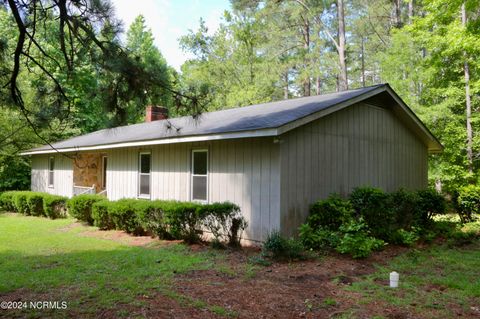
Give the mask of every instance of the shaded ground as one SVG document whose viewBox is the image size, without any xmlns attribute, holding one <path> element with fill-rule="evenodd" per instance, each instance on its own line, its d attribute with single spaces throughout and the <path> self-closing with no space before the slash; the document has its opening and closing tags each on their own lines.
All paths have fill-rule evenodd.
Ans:
<svg viewBox="0 0 480 319">
<path fill-rule="evenodd" d="M 10 280 L 17 288 L 11 289 L 0 282 L 0 301 L 69 300 L 69 305 L 67 310 L 49 309 L 21 311 L 0 310 L 1 318 L 198 318 L 426 318 L 480 318 L 480 288 L 467 282 L 477 279 L 475 266 L 480 264 L 478 243 L 455 249 L 440 247 L 430 250 L 426 248 L 409 249 L 400 247 L 389 247 L 365 260 L 356 260 L 337 254 L 319 257 L 311 260 L 260 265 L 252 262 L 259 253 L 259 249 L 247 248 L 239 251 L 215 250 L 199 244 L 185 249 L 176 242 L 164 242 L 145 237 L 132 237 L 120 231 L 105 232 L 73 222 L 58 221 L 59 226 L 49 226 L 36 236 L 46 244 L 38 243 L 29 255 L 15 257 L 12 246 L 20 247 L 21 234 L 10 244 L 4 244 L 2 256 L 17 260 L 0 260 L 0 279 Z M 37 230 L 48 221 L 16 217 L 8 221 L 17 233 L 22 224 L 26 235 L 30 228 L 23 224 L 30 223 Z M 396 290 L 388 288 L 388 272 L 400 269 L 402 287 Z M 60 240 L 70 241 L 64 245 L 44 251 L 44 247 Z M 82 261 L 81 273 L 70 270 Z M 9 279 L 24 274 L 29 278 Z M 80 245 L 70 252 L 72 245 Z"/>
<path fill-rule="evenodd" d="M 266 267 L 247 265 L 247 255 L 240 253 L 234 253 L 226 259 L 226 264 L 215 269 L 195 271 L 177 276 L 175 282 L 176 291 L 186 296 L 205 300 L 209 303 L 216 304 L 232 311 L 240 318 L 323 318 L 347 316 L 354 312 L 356 318 L 370 318 L 373 314 L 396 318 L 408 318 L 394 309 L 382 304 L 370 305 L 358 305 L 360 297 L 358 293 L 346 291 L 345 288 L 362 276 L 374 272 L 373 263 L 399 253 L 404 249 L 389 249 L 368 260 L 356 261 L 340 256 L 327 256 L 320 259 L 291 263 L 276 263 Z"/>
</svg>

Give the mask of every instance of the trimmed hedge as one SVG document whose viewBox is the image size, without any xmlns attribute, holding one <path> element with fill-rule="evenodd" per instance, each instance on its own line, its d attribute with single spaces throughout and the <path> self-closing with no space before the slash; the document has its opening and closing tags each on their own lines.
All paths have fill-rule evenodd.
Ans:
<svg viewBox="0 0 480 319">
<path fill-rule="evenodd" d="M 218 243 L 223 241 L 227 242 L 229 246 L 240 246 L 240 233 L 248 226 L 246 221 L 241 215 L 239 206 L 229 202 L 222 203 L 215 203 L 199 206 L 200 211 L 198 215 L 202 217 L 205 228 L 213 234 L 215 243 Z"/>
<path fill-rule="evenodd" d="M 27 201 L 27 194 L 31 192 L 23 191 L 18 191 L 13 194 L 12 198 L 13 208 L 14 206 L 14 211 L 25 215 L 30 215 L 29 207 Z"/>
<path fill-rule="evenodd" d="M 104 201 L 99 201 L 95 202 L 92 206 L 92 213 L 93 225 L 97 227 L 102 230 L 104 230 L 115 229 L 115 225 L 110 216 L 108 212 L 109 206 L 111 206 L 111 202 L 107 200 L 102 200 Z"/>
<path fill-rule="evenodd" d="M 64 218 L 67 216 L 66 212 L 66 208 L 67 198 L 62 196 L 47 194 L 43 194 L 43 208 L 44 214 L 48 217 L 52 219 L 60 218 Z"/>
<path fill-rule="evenodd" d="M 136 207 L 139 200 L 129 199 L 122 199 L 116 202 L 112 202 L 107 206 L 107 210 L 109 217 L 115 226 L 115 228 L 119 230 L 123 230 L 128 233 L 136 235 L 141 235 L 145 233 L 145 230 L 141 226 L 138 220 L 136 212 Z"/>
<path fill-rule="evenodd" d="M 68 213 L 73 217 L 81 221 L 87 222 L 89 225 L 93 225 L 92 208 L 93 204 L 97 202 L 106 200 L 106 198 L 100 195 L 86 194 L 82 195 L 75 196 L 68 200 L 67 203 Z"/>
<path fill-rule="evenodd" d="M 0 207 L 5 210 L 13 212 L 16 211 L 13 201 L 13 197 L 16 192 L 14 191 L 8 191 L 1 194 L 0 195 Z"/>
<path fill-rule="evenodd" d="M 35 216 L 46 216 L 53 219 L 67 216 L 66 212 L 77 219 L 98 227 L 103 230 L 114 229 L 122 230 L 135 235 L 149 234 L 164 239 L 182 239 L 191 243 L 199 241 L 204 229 L 213 233 L 216 242 L 225 242 L 232 246 L 240 245 L 240 235 L 247 226 L 245 219 L 241 216 L 240 209 L 237 205 L 228 202 L 222 203 L 203 204 L 190 202 L 168 201 L 151 201 L 132 199 L 122 199 L 118 201 L 108 201 L 105 197 L 98 195 L 79 195 L 70 199 L 60 196 L 43 193 L 24 191 L 12 191 L 0 193 L 0 207 L 5 210 Z"/>
<path fill-rule="evenodd" d="M 47 216 L 44 212 L 43 203 L 43 193 L 30 192 L 26 194 L 26 201 L 28 208 L 28 212 L 33 216 Z"/>
<path fill-rule="evenodd" d="M 216 203 L 204 205 L 198 203 L 173 201 L 163 201 L 159 200 L 151 201 L 132 199 L 122 199 L 118 201 L 108 201 L 104 200 L 93 203 L 92 211 L 93 224 L 103 230 L 112 229 L 123 230 L 134 235 L 149 234 L 164 239 L 182 239 L 190 243 L 199 241 L 204 229 L 211 232 L 217 242 L 223 241 L 233 246 L 238 245 L 241 233 L 247 225 L 245 219 L 241 216 L 239 207 L 231 203 Z"/>
<path fill-rule="evenodd" d="M 138 222 L 145 231 L 147 233 L 153 236 L 156 236 L 162 239 L 172 239 L 172 237 L 168 231 L 168 227 L 164 219 L 164 214 L 165 216 L 163 205 L 166 202 L 162 201 L 151 201 L 139 200 L 136 204 L 136 213 Z"/>
<path fill-rule="evenodd" d="M 45 216 L 53 219 L 66 217 L 66 204 L 67 198 L 61 196 L 53 195 L 46 193 L 26 191 L 10 191 L 0 194 L 0 206 L 3 210 L 20 213 L 27 215 L 40 216 Z"/>
<path fill-rule="evenodd" d="M 166 201 L 161 205 L 164 212 L 164 221 L 168 228 L 169 234 L 175 239 L 182 239 L 190 243 L 197 242 L 200 238 L 203 216 L 201 216 L 200 204 L 189 202 Z"/>
</svg>

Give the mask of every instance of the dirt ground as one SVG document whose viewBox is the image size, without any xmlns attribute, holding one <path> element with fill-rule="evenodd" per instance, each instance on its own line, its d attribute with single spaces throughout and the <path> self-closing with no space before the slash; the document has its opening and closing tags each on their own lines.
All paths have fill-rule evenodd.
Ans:
<svg viewBox="0 0 480 319">
<path fill-rule="evenodd" d="M 276 262 L 266 266 L 254 265 L 248 261 L 259 254 L 259 248 L 245 248 L 241 250 L 227 250 L 212 270 L 198 270 L 176 275 L 173 281 L 172 291 L 164 292 L 155 292 L 137 298 L 145 305 L 141 307 L 130 305 L 117 305 L 116 309 L 96 312 L 95 318 L 117 318 L 119 310 L 129 318 L 223 318 L 227 317 L 242 318 L 372 318 L 376 317 L 396 319 L 423 318 L 422 314 L 416 313 L 387 304 L 381 301 L 366 303 L 359 302 L 360 294 L 344 289 L 362 277 L 375 271 L 374 264 L 381 264 L 400 254 L 405 252 L 407 248 L 389 246 L 384 250 L 362 260 L 355 260 L 341 255 L 335 254 L 305 261 L 289 262 Z M 151 247 L 155 240 L 149 237 L 132 237 L 122 232 L 114 231 L 109 232 L 90 230 L 79 235 L 97 237 L 118 241 L 134 246 L 146 246 Z M 17 300 L 28 295 L 28 291 L 17 291 L 3 296 L 4 300 Z M 464 312 L 460 307 L 457 312 L 459 318 L 480 318 L 480 312 Z M 193 252 L 206 252 L 211 249 L 205 245 L 189 246 Z M 75 313 L 69 311 L 69 317 L 75 317 Z M 381 284 L 388 285 L 387 277 Z M 430 314 L 424 317 L 436 318 Z M 23 318 L 24 313 L 16 318 Z"/>
<path fill-rule="evenodd" d="M 375 315 L 380 315 L 386 318 L 418 318 L 418 314 L 413 314 L 379 302 L 368 304 L 357 304 L 359 297 L 356 293 L 343 289 L 362 276 L 374 271 L 374 264 L 393 257 L 405 251 L 405 249 L 397 247 L 387 249 L 365 260 L 358 261 L 338 255 L 323 257 L 319 259 L 290 263 L 274 263 L 268 266 L 252 266 L 247 262 L 250 257 L 257 255 L 259 251 L 253 248 L 228 252 L 225 260 L 214 270 L 197 270 L 184 274 L 177 275 L 174 281 L 173 289 L 181 299 L 161 294 L 154 294 L 140 298 L 148 305 L 134 314 L 149 318 L 223 318 L 227 316 L 238 318 L 349 318 L 353 311 L 356 318 L 371 318 Z M 193 246 L 191 250 L 198 251 L 209 249 L 201 246 Z M 210 305 L 211 307 L 195 306 L 195 301 Z M 214 304 L 222 309 L 220 315 L 212 308 Z"/>
<path fill-rule="evenodd" d="M 221 270 L 198 270 L 176 276 L 174 288 L 177 293 L 187 297 L 191 300 L 200 300 L 212 305 L 219 306 L 228 311 L 231 317 L 240 318 L 372 318 L 411 319 L 415 318 L 437 318 L 434 313 L 422 314 L 399 308 L 381 301 L 366 303 L 359 302 L 360 294 L 345 290 L 346 286 L 375 270 L 374 264 L 380 264 L 406 251 L 404 247 L 390 247 L 364 260 L 356 260 L 336 254 L 319 259 L 292 263 L 275 263 L 269 266 L 259 266 L 253 270 L 246 268 L 248 258 L 259 252 L 251 249 L 229 253 L 225 265 L 216 268 Z M 148 307 L 144 307 L 142 315 L 148 318 L 223 318 L 209 309 L 197 308 L 176 302 L 162 294 L 150 298 Z M 458 318 L 480 318 L 480 311 L 465 311 L 458 307 L 455 311 Z M 388 285 L 388 279 L 379 284 Z M 193 250 L 202 250 L 197 247 Z"/>
</svg>

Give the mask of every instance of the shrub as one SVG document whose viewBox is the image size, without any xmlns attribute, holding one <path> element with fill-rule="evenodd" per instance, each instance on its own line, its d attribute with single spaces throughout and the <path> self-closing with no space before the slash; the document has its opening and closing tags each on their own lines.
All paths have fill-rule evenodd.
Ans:
<svg viewBox="0 0 480 319">
<path fill-rule="evenodd" d="M 199 241 L 199 234 L 201 234 L 201 228 L 202 216 L 200 216 L 201 211 L 199 208 L 199 204 L 188 202 L 166 201 L 162 203 L 163 208 L 165 224 L 168 225 L 168 231 L 173 238 L 178 239 L 183 239 L 189 243 L 193 243 Z"/>
<path fill-rule="evenodd" d="M 413 226 L 412 230 L 408 231 L 403 229 L 398 229 L 392 237 L 392 238 L 391 242 L 402 245 L 411 246 L 415 244 L 419 239 L 420 238 L 419 234 L 419 230 Z"/>
<path fill-rule="evenodd" d="M 450 247 L 461 246 L 467 245 L 473 243 L 478 237 L 477 233 L 473 231 L 463 231 L 459 228 L 458 230 L 451 233 L 447 241 L 447 245 Z"/>
<path fill-rule="evenodd" d="M 13 207 L 14 205 L 14 211 L 26 215 L 30 215 L 30 213 L 27 201 L 27 196 L 28 192 L 24 191 L 15 191 L 12 197 Z"/>
<path fill-rule="evenodd" d="M 394 212 L 394 216 L 395 218 L 392 224 L 393 229 L 392 230 L 393 232 L 401 229 L 410 230 L 414 226 L 419 224 L 421 212 L 418 205 L 420 201 L 417 193 L 409 191 L 402 189 L 391 193 L 390 197 L 390 203 Z"/>
<path fill-rule="evenodd" d="M 462 223 L 466 223 L 471 222 L 475 220 L 474 214 L 480 214 L 480 187 L 473 185 L 469 185 L 460 189 L 457 200 L 458 214 Z"/>
<path fill-rule="evenodd" d="M 246 220 L 241 216 L 239 207 L 233 203 L 227 202 L 222 203 L 216 203 L 199 206 L 199 214 L 203 219 L 203 224 L 207 230 L 213 234 L 216 243 L 220 243 L 223 239 L 231 246 L 240 246 L 240 235 L 247 226 Z"/>
<path fill-rule="evenodd" d="M 6 191 L 8 192 L 3 192 L 0 196 L 0 207 L 5 210 L 8 211 L 12 212 L 16 212 L 16 209 L 14 204 L 13 197 L 16 192 L 12 191 Z"/>
<path fill-rule="evenodd" d="M 81 221 L 86 222 L 91 225 L 93 224 L 92 211 L 92 207 L 94 203 L 105 200 L 105 197 L 98 195 L 84 194 L 86 195 L 79 195 L 72 198 L 67 201 L 67 206 L 69 214 L 73 217 Z"/>
<path fill-rule="evenodd" d="M 427 226 L 433 222 L 433 216 L 445 214 L 446 210 L 446 202 L 444 196 L 432 189 L 427 190 L 421 190 L 417 192 L 418 198 L 419 220 L 423 226 Z"/>
<path fill-rule="evenodd" d="M 385 193 L 380 189 L 368 187 L 360 187 L 353 190 L 350 196 L 350 200 L 355 211 L 358 216 L 364 219 L 364 220 L 371 231 L 373 236 L 387 240 L 390 234 L 392 233 L 395 221 L 395 212 L 391 207 L 389 194 Z"/>
<path fill-rule="evenodd" d="M 138 220 L 136 212 L 136 205 L 139 201 L 135 199 L 122 199 L 115 202 L 111 202 L 107 207 L 107 211 L 109 216 L 111 220 L 114 224 L 116 229 L 123 230 L 130 234 L 140 235 L 145 233 L 145 230 L 141 226 Z"/>
<path fill-rule="evenodd" d="M 52 219 L 61 218 L 67 217 L 66 216 L 66 206 L 67 198 L 65 197 L 55 195 L 45 194 L 43 196 L 43 209 L 46 216 Z"/>
<path fill-rule="evenodd" d="M 139 201 L 136 205 L 136 211 L 138 222 L 145 231 L 151 235 L 155 235 L 162 239 L 170 239 L 171 237 L 167 230 L 167 227 L 164 220 L 163 201 Z"/>
<path fill-rule="evenodd" d="M 102 230 L 106 230 L 115 229 L 115 224 L 112 220 L 109 213 L 109 208 L 112 203 L 105 199 L 104 200 L 95 202 L 92 206 L 92 213 L 93 225 L 97 227 Z"/>
<path fill-rule="evenodd" d="M 311 206 L 309 216 L 307 220 L 308 224 L 315 229 L 321 226 L 326 228 L 330 230 L 336 230 L 345 222 L 351 219 L 353 215 L 353 208 L 350 201 L 341 198 L 336 194 L 331 194 L 326 200 L 322 200 L 315 203 Z"/>
<path fill-rule="evenodd" d="M 26 195 L 25 199 L 27 204 L 29 213 L 34 216 L 46 216 L 44 212 L 43 205 L 43 198 L 44 194 L 42 193 L 30 192 L 26 192 L 25 195 Z"/>
<path fill-rule="evenodd" d="M 277 260 L 285 260 L 304 259 L 304 248 L 300 241 L 298 241 L 292 238 L 288 239 L 284 238 L 278 231 L 274 231 L 269 234 L 266 239 L 263 245 L 262 251 L 262 255 L 269 258 Z"/>
<path fill-rule="evenodd" d="M 338 245 L 339 241 L 339 235 L 338 231 L 332 231 L 322 227 L 318 227 L 317 229 L 312 228 L 309 224 L 302 224 L 299 229 L 299 236 L 301 241 L 303 245 L 306 249 L 311 249 L 316 250 L 323 249 L 334 248 Z"/>
<path fill-rule="evenodd" d="M 343 254 L 350 254 L 354 258 L 364 258 L 369 256 L 372 251 L 380 249 L 385 245 L 384 241 L 371 236 L 369 234 L 367 226 L 361 218 L 359 221 L 352 221 L 349 223 L 343 225 L 339 228 L 339 232 L 342 233 L 339 243 L 336 247 L 337 251 Z"/>
</svg>

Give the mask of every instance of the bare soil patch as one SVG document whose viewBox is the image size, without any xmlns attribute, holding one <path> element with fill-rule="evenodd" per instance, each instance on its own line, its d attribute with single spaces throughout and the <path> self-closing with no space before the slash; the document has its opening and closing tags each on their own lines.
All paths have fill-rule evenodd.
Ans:
<svg viewBox="0 0 480 319">
<path fill-rule="evenodd" d="M 233 252 L 227 259 L 227 265 L 231 270 L 199 270 L 176 276 L 175 287 L 177 293 L 234 311 L 241 318 L 326 318 L 340 316 L 354 309 L 366 308 L 355 303 L 359 296 L 352 292 L 346 292 L 343 288 L 356 280 L 360 277 L 374 271 L 373 263 L 378 261 L 389 255 L 400 253 L 401 249 L 394 251 L 388 249 L 382 253 L 383 256 L 377 255 L 367 260 L 357 261 L 339 255 L 322 257 L 322 259 L 291 263 L 276 263 L 266 267 L 258 266 L 253 269 L 247 270 L 245 265 L 248 257 L 253 252 Z M 385 305 L 370 305 L 376 308 L 383 307 L 383 313 L 390 311 Z M 374 309 L 365 309 L 366 318 L 370 318 Z"/>
<path fill-rule="evenodd" d="M 117 230 L 106 230 L 108 231 L 100 230 L 88 230 L 80 233 L 81 236 L 92 237 L 109 240 L 111 240 L 132 246 L 146 246 L 155 243 L 162 242 L 157 239 L 150 236 L 132 236 L 123 231 Z"/>
</svg>

